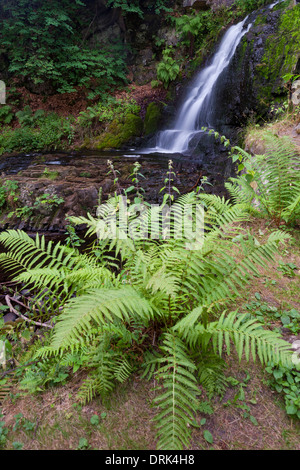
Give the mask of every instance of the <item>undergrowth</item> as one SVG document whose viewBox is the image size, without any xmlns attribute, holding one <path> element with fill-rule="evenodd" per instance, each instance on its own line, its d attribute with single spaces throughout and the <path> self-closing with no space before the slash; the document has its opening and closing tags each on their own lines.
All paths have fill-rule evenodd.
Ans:
<svg viewBox="0 0 300 470">
<path fill-rule="evenodd" d="M 264 328 L 264 322 L 232 308 L 236 299 L 241 296 L 253 277 L 258 275 L 258 267 L 273 259 L 280 245 L 291 238 L 286 232 L 275 230 L 263 243 L 240 225 L 247 220 L 248 205 L 244 200 L 231 202 L 216 196 L 202 193 L 202 183 L 196 191 L 174 197 L 178 191 L 173 185 L 172 161 L 166 176 L 163 201 L 159 206 L 150 206 L 143 198 L 139 183 L 141 177 L 138 163 L 132 175 L 133 185 L 127 192 L 122 190 L 112 163 L 108 162 L 110 171 L 115 174 L 116 194 L 98 207 L 97 217 L 71 217 L 72 226 L 86 224 L 88 236 L 96 235 L 97 240 L 88 252 L 82 253 L 75 247 L 52 243 L 39 236 L 34 240 L 22 231 L 9 230 L 0 234 L 0 239 L 5 251 L 0 257 L 1 267 L 13 273 L 13 280 L 35 294 L 25 304 L 17 302 L 14 295 L 6 295 L 7 304 L 15 314 L 19 315 L 18 305 L 28 309 L 23 317 L 28 325 L 26 339 L 35 338 L 29 327 L 42 327 L 44 331 L 42 341 L 35 342 L 18 361 L 28 366 L 20 371 L 20 387 L 32 393 L 42 391 L 50 385 L 65 383 L 70 373 L 84 368 L 89 374 L 79 388 L 76 399 L 84 405 L 98 395 L 104 399 L 111 396 L 117 384 L 126 384 L 132 375 L 138 374 L 143 378 L 156 378 L 156 396 L 152 404 L 158 409 L 154 421 L 157 429 L 157 449 L 180 449 L 189 447 L 190 436 L 203 387 L 208 397 L 223 397 L 228 383 L 224 370 L 226 357 L 236 350 L 238 360 L 259 361 L 273 373 L 277 369 L 287 371 L 289 379 L 294 373 L 291 347 L 276 330 Z M 287 413 L 298 416 L 297 400 L 291 394 L 293 387 L 287 397 Z M 184 221 L 193 221 L 192 225 L 184 226 Z M 14 362 L 14 353 L 11 347 L 11 361 Z"/>
</svg>

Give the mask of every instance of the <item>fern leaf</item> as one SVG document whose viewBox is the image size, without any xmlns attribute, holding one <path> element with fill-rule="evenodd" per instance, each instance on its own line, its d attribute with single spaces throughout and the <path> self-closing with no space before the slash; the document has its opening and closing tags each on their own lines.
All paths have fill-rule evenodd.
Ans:
<svg viewBox="0 0 300 470">
<path fill-rule="evenodd" d="M 158 429 L 157 435 L 158 439 L 158 449 L 179 450 L 188 445 L 190 432 L 188 425 L 192 422 L 194 410 L 196 406 L 196 397 L 198 390 L 194 373 L 196 367 L 189 357 L 186 349 L 184 343 L 173 334 L 166 334 L 163 345 L 161 349 L 168 355 L 158 360 L 162 364 L 157 373 L 157 379 L 163 383 L 162 387 L 162 394 L 154 399 L 154 403 L 161 409 L 155 419 Z"/>
<path fill-rule="evenodd" d="M 108 322 L 113 322 L 116 318 L 122 321 L 130 321 L 131 314 L 143 318 L 146 323 L 153 316 L 153 309 L 150 303 L 130 286 L 125 286 L 118 289 L 91 289 L 84 294 L 68 301 L 65 308 L 56 325 L 54 337 L 51 346 L 55 349 L 62 349 L 67 348 L 72 345 L 74 340 L 79 340 L 83 334 L 89 330 L 92 322 L 102 325 Z"/>
</svg>

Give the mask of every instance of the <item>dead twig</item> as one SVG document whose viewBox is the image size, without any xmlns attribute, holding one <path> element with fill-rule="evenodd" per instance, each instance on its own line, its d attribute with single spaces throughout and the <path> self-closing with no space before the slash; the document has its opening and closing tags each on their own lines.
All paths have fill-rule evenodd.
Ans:
<svg viewBox="0 0 300 470">
<path fill-rule="evenodd" d="M 53 326 L 48 323 L 43 323 L 34 321 L 30 319 L 24 315 L 19 312 L 12 306 L 11 301 L 15 301 L 20 304 L 23 305 L 22 303 L 13 298 L 8 295 L 6 295 L 5 298 L 5 300 L 9 308 L 11 313 L 13 313 L 24 320 L 33 324 L 37 326 L 42 326 L 51 329 L 53 329 Z"/>
</svg>

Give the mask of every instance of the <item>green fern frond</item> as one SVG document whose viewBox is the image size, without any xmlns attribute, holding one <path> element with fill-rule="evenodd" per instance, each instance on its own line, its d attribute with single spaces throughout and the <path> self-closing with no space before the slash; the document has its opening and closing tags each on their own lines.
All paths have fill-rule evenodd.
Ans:
<svg viewBox="0 0 300 470">
<path fill-rule="evenodd" d="M 96 374 L 97 373 L 93 373 L 84 380 L 79 389 L 77 393 L 76 398 L 80 403 L 84 405 L 89 402 L 91 402 L 94 397 L 98 394 L 98 390 L 100 386 L 100 381 Z"/>
<path fill-rule="evenodd" d="M 195 357 L 195 362 L 197 367 L 199 382 L 204 388 L 207 393 L 208 398 L 210 399 L 217 395 L 221 397 L 223 396 L 226 390 L 227 386 L 227 380 L 224 371 L 226 365 L 225 361 L 218 356 L 207 351 L 205 353 L 201 353 Z"/>
<path fill-rule="evenodd" d="M 127 358 L 120 358 L 114 365 L 113 370 L 114 376 L 118 382 L 123 383 L 128 379 L 131 374 L 133 369 L 131 364 L 128 362 Z"/>
<path fill-rule="evenodd" d="M 88 291 L 83 295 L 69 300 L 63 312 L 60 316 L 56 325 L 53 341 L 51 346 L 55 349 L 63 349 L 67 348 L 73 344 L 74 340 L 79 340 L 84 333 L 88 331 L 93 322 L 99 325 L 112 322 L 118 319 L 122 321 L 130 321 L 132 315 L 143 318 L 146 323 L 153 315 L 153 308 L 149 301 L 144 298 L 130 286 L 123 286 L 117 289 L 93 289 Z"/>
<path fill-rule="evenodd" d="M 77 251 L 61 245 L 59 241 L 56 245 L 51 241 L 46 243 L 43 235 L 40 239 L 37 233 L 35 241 L 20 230 L 8 230 L 0 234 L 0 243 L 2 243 L 6 251 L 0 258 L 0 264 L 7 270 L 15 270 L 15 277 L 23 271 L 34 268 L 39 269 L 46 267 L 49 269 L 59 269 L 64 267 L 68 269 L 75 269 L 79 259 L 74 255 L 79 253 Z"/>
<path fill-rule="evenodd" d="M 199 391 L 198 390 L 194 373 L 196 368 L 189 356 L 186 348 L 183 342 L 173 334 L 167 333 L 164 338 L 163 346 L 160 348 L 165 353 L 165 357 L 157 360 L 161 365 L 156 375 L 157 379 L 163 384 L 156 390 L 161 390 L 161 394 L 154 399 L 154 403 L 158 406 L 160 411 L 155 418 L 158 429 L 157 435 L 158 439 L 158 449 L 175 450 L 179 450 L 189 445 L 189 441 L 190 431 L 188 425 L 194 420 L 194 411 L 196 407 L 196 397 Z"/>
<path fill-rule="evenodd" d="M 232 178 L 226 186 L 235 201 L 240 200 L 256 205 L 260 212 L 274 219 L 279 224 L 281 220 L 291 223 L 295 222 L 300 216 L 299 198 L 300 194 L 300 160 L 299 151 L 290 138 L 286 137 L 279 137 L 274 135 L 269 132 L 265 132 L 262 137 L 266 146 L 265 154 L 252 156 L 246 152 L 243 153 L 244 161 L 248 174 Z"/>
<path fill-rule="evenodd" d="M 196 348 L 198 343 L 203 341 L 203 336 L 206 336 L 206 342 L 210 341 L 216 354 L 223 355 L 223 348 L 226 348 L 227 354 L 230 354 L 232 344 L 234 344 L 239 360 L 244 356 L 248 362 L 251 358 L 255 363 L 257 356 L 263 365 L 272 362 L 286 366 L 291 365 L 291 349 L 290 344 L 283 340 L 279 334 L 273 331 L 265 330 L 262 325 L 254 319 L 244 321 L 245 315 L 240 315 L 236 312 L 231 312 L 229 315 L 224 312 L 217 322 L 210 323 L 205 329 L 203 325 L 198 325 L 186 332 L 181 332 L 191 347 Z"/>
</svg>

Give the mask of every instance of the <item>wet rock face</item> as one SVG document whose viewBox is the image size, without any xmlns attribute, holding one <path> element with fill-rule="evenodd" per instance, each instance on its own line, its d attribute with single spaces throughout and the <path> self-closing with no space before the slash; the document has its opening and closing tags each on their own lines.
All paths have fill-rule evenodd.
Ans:
<svg viewBox="0 0 300 470">
<path fill-rule="evenodd" d="M 292 72 L 296 64 L 300 45 L 298 40 L 292 32 L 297 29 L 296 24 L 298 11 L 295 9 L 284 11 L 277 9 L 272 10 L 267 7 L 259 11 L 248 16 L 248 20 L 252 25 L 249 31 L 242 39 L 230 64 L 216 85 L 214 107 L 215 111 L 214 120 L 214 127 L 230 137 L 234 134 L 234 128 L 239 128 L 248 121 L 253 113 L 262 117 L 266 115 L 272 102 L 277 100 L 282 101 L 286 98 L 287 91 L 281 77 L 286 73 Z M 289 50 L 290 58 L 286 57 Z"/>
</svg>

